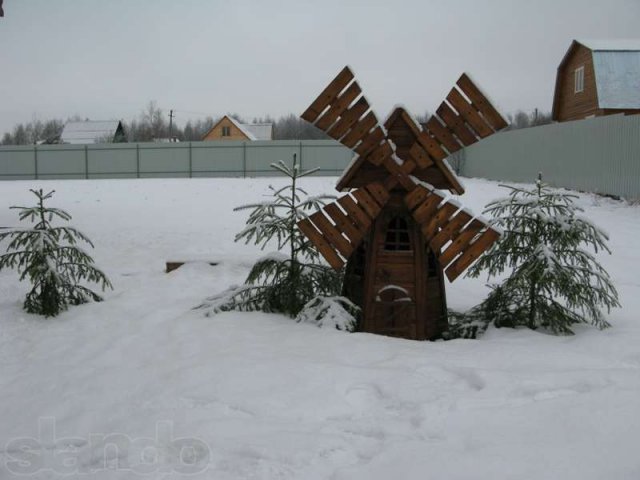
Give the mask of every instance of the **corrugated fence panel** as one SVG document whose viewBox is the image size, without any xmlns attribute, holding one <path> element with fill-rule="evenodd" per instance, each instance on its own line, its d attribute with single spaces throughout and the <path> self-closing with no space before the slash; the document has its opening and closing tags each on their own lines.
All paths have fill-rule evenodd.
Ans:
<svg viewBox="0 0 640 480">
<path fill-rule="evenodd" d="M 88 151 L 88 160 L 89 178 L 136 178 L 138 175 L 138 156 L 136 148 L 132 148 L 127 144 L 101 144 L 99 145 L 91 145 Z"/>
<path fill-rule="evenodd" d="M 351 160 L 352 152 L 333 140 L 299 141 L 298 140 L 245 142 L 239 141 L 210 142 L 101 144 L 93 145 L 53 145 L 0 147 L 0 180 L 47 178 L 141 178 L 276 176 L 280 174 L 269 166 L 281 160 L 290 163 L 295 152 L 305 168 L 320 167 L 319 175 L 339 175 Z"/>
<path fill-rule="evenodd" d="M 273 169 L 269 166 L 273 163 L 277 163 L 280 160 L 290 164 L 294 153 L 300 158 L 300 142 L 290 141 L 256 141 L 247 144 L 246 159 L 246 167 L 247 175 L 256 177 L 261 176 L 273 176 Z M 305 167 L 303 158 L 303 169 Z"/>
<path fill-rule="evenodd" d="M 25 179 L 34 178 L 36 174 L 36 165 L 35 161 L 34 148 L 27 146 L 11 146 L 0 148 L 0 173 L 3 179 Z"/>
<path fill-rule="evenodd" d="M 62 145 L 63 149 L 48 145 L 37 148 L 37 169 L 38 177 L 44 179 L 63 179 L 86 178 L 86 157 L 85 146 L 81 145 Z"/>
<path fill-rule="evenodd" d="M 495 180 L 521 182 L 531 182 L 536 179 L 538 172 L 542 172 L 545 181 L 555 186 L 633 198 L 640 198 L 640 115 L 632 116 L 615 115 L 571 122 L 560 123 L 525 129 L 499 133 L 465 149 L 461 174 L 472 177 L 482 177 Z"/>
<path fill-rule="evenodd" d="M 233 177 L 244 176 L 244 167 L 245 149 L 244 142 L 237 142 L 220 142 L 219 146 L 215 148 L 210 148 L 211 142 L 192 142 L 191 146 L 192 172 L 192 177 Z"/>
<path fill-rule="evenodd" d="M 302 143 L 300 156 L 303 168 L 307 168 L 320 167 L 321 170 L 314 175 L 331 175 L 340 176 L 353 157 L 353 152 L 345 148 L 340 144 L 321 141 L 311 141 Z"/>
<path fill-rule="evenodd" d="M 177 143 L 157 144 L 151 143 L 139 144 L 139 154 L 140 178 L 163 178 L 168 176 L 173 177 L 189 177 L 189 159 L 188 144 L 184 145 Z"/>
</svg>

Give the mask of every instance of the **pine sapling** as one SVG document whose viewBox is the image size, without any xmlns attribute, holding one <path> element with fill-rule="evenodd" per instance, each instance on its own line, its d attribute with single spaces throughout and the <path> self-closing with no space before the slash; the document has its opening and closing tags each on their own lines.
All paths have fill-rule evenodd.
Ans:
<svg viewBox="0 0 640 480">
<path fill-rule="evenodd" d="M 593 253 L 600 251 L 611 253 L 606 243 L 609 236 L 579 213 L 583 210 L 574 203 L 575 195 L 554 192 L 539 177 L 536 186 L 530 190 L 507 186 L 511 191 L 507 198 L 489 203 L 484 211 L 493 217 L 492 224 L 501 228 L 504 232 L 501 238 L 469 271 L 470 276 L 477 277 L 485 270 L 490 278 L 510 270 L 509 276 L 499 285 L 495 285 L 487 299 L 470 313 L 471 320 L 482 319 L 486 322 L 493 322 L 498 326 L 526 326 L 533 329 L 543 327 L 557 334 L 572 334 L 571 326 L 578 323 L 590 323 L 602 329 L 609 326 L 600 308 L 610 309 L 619 305 L 617 292 L 604 268 L 597 262 Z"/>
<path fill-rule="evenodd" d="M 252 268 L 243 286 L 231 289 L 208 299 L 198 308 L 205 308 L 211 313 L 230 310 L 256 310 L 283 313 L 294 318 L 309 301 L 318 295 L 332 296 L 338 294 L 341 288 L 342 275 L 319 261 L 319 255 L 315 248 L 297 227 L 297 222 L 307 217 L 307 212 L 315 211 L 324 206 L 326 200 L 335 197 L 322 195 L 311 197 L 298 183 L 299 179 L 313 173 L 318 169 L 300 171 L 295 153 L 291 167 L 281 161 L 270 166 L 290 178 L 290 183 L 280 188 L 270 186 L 271 198 L 264 202 L 236 207 L 236 211 L 251 209 L 245 228 L 236 235 L 235 241 L 251 242 L 264 248 L 270 244 L 275 244 L 280 252 L 261 258 Z"/>
<path fill-rule="evenodd" d="M 101 301 L 102 297 L 91 290 L 84 283 L 97 283 L 104 289 L 113 287 L 105 274 L 94 266 L 93 259 L 82 249 L 78 246 L 79 241 L 94 247 L 89 238 L 77 229 L 69 226 L 53 226 L 52 221 L 55 217 L 68 222 L 73 217 L 62 209 L 45 207 L 45 201 L 51 198 L 54 192 L 45 193 L 41 190 L 31 190 L 38 199 L 37 205 L 33 207 L 14 206 L 10 208 L 19 210 L 19 221 L 28 220 L 36 224 L 29 228 L 8 230 L 0 233 L 0 241 L 9 240 L 5 254 L 0 256 L 0 270 L 4 268 L 16 268 L 20 273 L 20 280 L 28 279 L 32 285 L 24 303 L 24 308 L 27 312 L 48 316 L 55 316 L 67 309 L 68 305 L 76 305 L 92 301 Z"/>
</svg>

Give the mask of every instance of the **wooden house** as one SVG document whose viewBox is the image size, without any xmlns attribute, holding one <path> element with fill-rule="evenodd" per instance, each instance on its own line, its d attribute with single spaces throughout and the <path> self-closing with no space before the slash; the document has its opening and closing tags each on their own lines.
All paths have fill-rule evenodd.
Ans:
<svg viewBox="0 0 640 480">
<path fill-rule="evenodd" d="M 558 68 L 553 102 L 552 119 L 556 121 L 568 121 L 613 114 L 640 114 L 640 40 L 580 41 L 574 39 Z"/>
<path fill-rule="evenodd" d="M 244 141 L 267 140 L 272 140 L 273 133 L 273 125 L 269 123 L 249 124 L 245 124 L 241 123 L 229 115 L 225 115 L 211 128 L 203 138 L 203 141 L 222 141 L 229 140 Z"/>
</svg>

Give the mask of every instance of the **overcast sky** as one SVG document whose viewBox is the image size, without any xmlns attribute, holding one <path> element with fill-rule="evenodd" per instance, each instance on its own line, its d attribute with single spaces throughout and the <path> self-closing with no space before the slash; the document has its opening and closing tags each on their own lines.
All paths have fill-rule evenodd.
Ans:
<svg viewBox="0 0 640 480">
<path fill-rule="evenodd" d="M 9 130 L 16 123 L 34 119 L 66 118 L 75 114 L 95 120 L 135 118 L 151 99 L 163 110 L 176 109 L 179 125 L 196 112 L 214 116 L 233 111 L 247 117 L 301 113 L 345 63 L 351 66 L 375 111 L 383 118 L 395 104 L 403 104 L 416 114 L 434 110 L 463 71 L 469 72 L 504 114 L 516 110 L 551 109 L 556 69 L 573 38 L 640 38 L 640 0 L 417 0 L 227 1 L 209 0 L 4 0 L 5 17 L 0 20 L 0 133 Z"/>
</svg>

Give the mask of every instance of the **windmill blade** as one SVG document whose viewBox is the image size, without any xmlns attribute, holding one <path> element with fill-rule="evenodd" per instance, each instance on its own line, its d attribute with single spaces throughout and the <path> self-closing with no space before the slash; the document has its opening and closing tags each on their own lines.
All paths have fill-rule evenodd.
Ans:
<svg viewBox="0 0 640 480">
<path fill-rule="evenodd" d="M 489 136 L 506 127 L 507 123 L 501 115 L 466 73 L 462 75 L 433 115 L 423 126 L 426 134 L 440 145 L 446 152 L 446 156 Z"/>
<path fill-rule="evenodd" d="M 389 193 L 380 183 L 373 183 L 347 194 L 308 217 L 298 222 L 298 226 L 305 235 L 316 247 L 321 254 L 334 269 L 339 270 L 359 245 L 371 227 L 374 220 L 388 201 Z"/>
<path fill-rule="evenodd" d="M 431 118 L 425 123 L 420 131 L 413 131 L 416 139 L 409 151 L 408 160 L 413 160 L 419 172 L 435 165 L 446 179 L 450 186 L 450 190 L 461 195 L 464 190 L 456 175 L 448 166 L 445 161 L 446 157 L 469 145 L 489 136 L 506 127 L 507 123 L 476 85 L 472 81 L 468 75 L 463 74 Z"/>
<path fill-rule="evenodd" d="M 447 200 L 442 194 L 419 185 L 405 196 L 405 203 L 417 223 L 421 225 L 421 229 L 424 236 L 450 281 L 454 281 L 463 272 L 485 251 L 493 245 L 500 237 L 500 233 L 480 217 L 475 217 L 456 202 Z"/>
<path fill-rule="evenodd" d="M 393 148 L 386 138 L 377 118 L 362 93 L 361 89 L 349 67 L 345 66 L 343 70 L 338 74 L 304 112 L 301 117 L 314 125 L 347 147 L 353 150 L 362 158 L 366 157 L 370 161 L 376 165 L 380 165 L 385 159 L 393 154 Z"/>
</svg>

